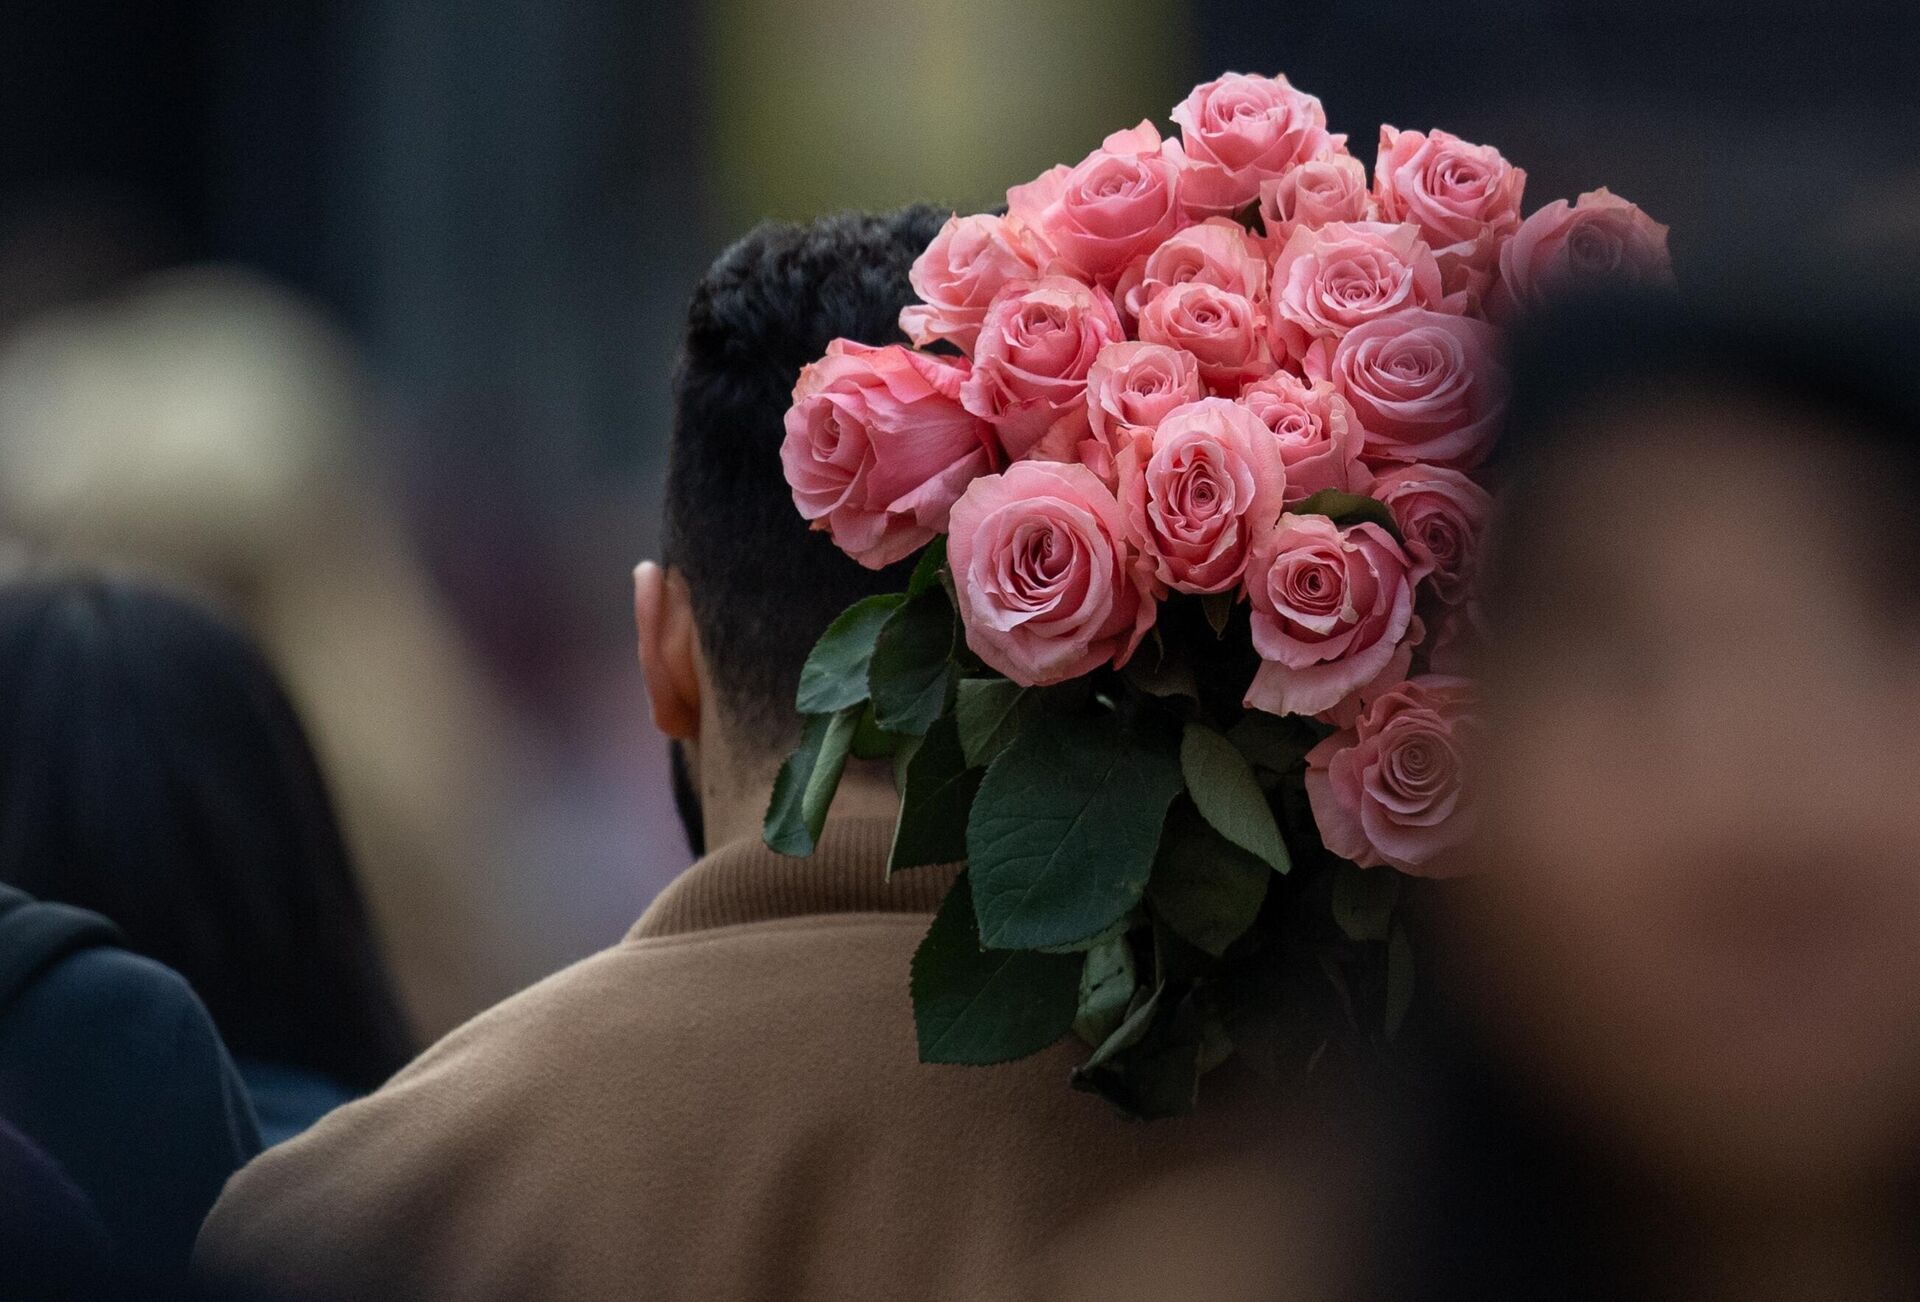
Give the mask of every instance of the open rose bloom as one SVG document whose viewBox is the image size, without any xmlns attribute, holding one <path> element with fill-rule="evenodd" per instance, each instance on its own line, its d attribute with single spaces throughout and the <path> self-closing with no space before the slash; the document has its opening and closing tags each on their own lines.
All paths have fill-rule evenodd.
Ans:
<svg viewBox="0 0 1920 1302">
<path fill-rule="evenodd" d="M 784 853 L 809 852 L 847 754 L 892 759 L 903 799 L 891 867 L 967 861 L 914 964 L 913 989 L 923 1059 L 980 1064 L 1029 1055 L 1071 1029 L 1097 1050 L 1076 1081 L 1142 1116 L 1188 1110 L 1202 1071 L 1234 1047 L 1223 996 L 1257 954 L 1311 985 L 1336 965 L 1341 1000 L 1384 1037 L 1406 1011 L 1409 948 L 1395 911 L 1408 879 L 1457 874 L 1473 817 L 1474 649 L 1483 632 L 1475 590 L 1508 391 L 1503 328 L 1559 294 L 1606 284 L 1655 285 L 1672 277 L 1665 226 L 1606 189 L 1526 210 L 1526 173 L 1492 146 L 1442 132 L 1380 127 L 1370 169 L 1316 99 L 1282 78 L 1231 73 L 1196 88 L 1169 116 L 1113 132 L 1082 158 L 1010 188 L 1003 214 L 955 214 L 915 263 L 899 339 L 841 340 L 798 377 L 781 456 L 798 511 L 863 566 L 920 558 L 908 592 L 861 602 L 824 635 L 799 688 L 806 737 L 781 775 L 765 834 Z M 1165 1071 L 1169 1044 L 1190 1046 L 1191 1073 Z M 1034 962 L 1007 969 L 980 956 L 1023 950 Z M 1298 956 L 1279 936 L 1319 938 Z"/>
</svg>

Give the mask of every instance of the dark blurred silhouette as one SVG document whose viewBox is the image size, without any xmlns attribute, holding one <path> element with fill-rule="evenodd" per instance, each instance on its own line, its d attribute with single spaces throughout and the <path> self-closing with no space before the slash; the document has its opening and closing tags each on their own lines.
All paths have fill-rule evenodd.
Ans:
<svg viewBox="0 0 1920 1302">
<path fill-rule="evenodd" d="M 409 1039 L 374 940 L 321 773 L 295 713 L 261 654 L 243 634 L 198 605 L 160 590 L 110 577 L 27 579 L 0 590 L 0 882 L 98 912 L 121 926 L 131 948 L 180 972 L 204 1000 L 247 1078 L 269 1139 L 282 1139 L 334 1103 L 379 1084 L 409 1057 Z"/>
<path fill-rule="evenodd" d="M 0 1120 L 0 1260 L 6 1263 L 8 1296 L 26 1302 L 94 1302 L 113 1295 L 109 1236 L 87 1198 L 45 1153 L 6 1122 Z"/>
<path fill-rule="evenodd" d="M 188 1256 L 200 1223 L 228 1177 L 260 1149 L 259 1137 L 243 1086 L 205 1009 L 179 975 L 118 945 L 119 930 L 95 914 L 0 886 L 0 1117 L 55 1166 L 99 1218 L 100 1235 L 74 1224 L 73 1202 L 30 1151 L 0 1155 L 6 1179 L 0 1184 L 1 1233 L 48 1234 L 38 1265 L 64 1278 L 75 1263 L 61 1253 L 90 1252 L 101 1271 L 113 1274 L 116 1288 L 84 1296 L 163 1298 L 185 1291 Z M 5 1296 L 26 1296 L 35 1262 L 19 1263 L 6 1255 Z M 103 1238 L 108 1253 L 72 1240 Z"/>
<path fill-rule="evenodd" d="M 1910 1298 L 1920 1286 L 1920 966 L 1920 816 L 1910 784 L 1920 765 L 1920 605 L 1910 560 L 1920 542 L 1919 323 L 1910 306 L 1849 297 L 1833 279 L 1775 285 L 1768 306 L 1638 302 L 1588 305 L 1536 330 L 1518 352 L 1506 495 L 1483 588 L 1488 626 L 1479 875 L 1428 895 L 1437 1014 L 1413 1040 L 1422 1080 L 1409 1130 L 1386 1141 L 1385 1298 Z"/>
</svg>

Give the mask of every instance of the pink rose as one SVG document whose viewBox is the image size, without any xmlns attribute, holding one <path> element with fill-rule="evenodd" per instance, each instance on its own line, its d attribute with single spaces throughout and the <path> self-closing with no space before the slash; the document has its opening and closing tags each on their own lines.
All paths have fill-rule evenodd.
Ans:
<svg viewBox="0 0 1920 1302">
<path fill-rule="evenodd" d="M 1275 525 L 1282 511 L 1286 474 L 1279 447 L 1267 429 L 1250 411 L 1224 398 L 1205 398 L 1177 409 L 1158 424 L 1148 441 L 1126 447 L 1120 455 L 1121 498 L 1133 539 L 1154 566 L 1157 579 L 1177 591 L 1214 594 L 1237 586 L 1253 548 Z"/>
<path fill-rule="evenodd" d="M 1085 434 L 1086 380 L 1094 361 L 1104 347 L 1125 337 L 1108 295 L 1067 276 L 1048 276 L 1032 282 L 1009 282 L 988 306 L 975 347 L 972 372 L 960 392 L 967 410 L 993 423 L 1009 458 L 1028 456 L 1052 432 L 1049 446 L 1073 447 Z"/>
<path fill-rule="evenodd" d="M 1375 192 L 1382 219 L 1418 225 L 1440 264 L 1448 290 L 1483 294 L 1493 279 L 1502 243 L 1518 229 L 1526 175 L 1490 146 L 1473 145 L 1445 131 L 1405 132 L 1383 125 L 1375 169 Z"/>
<path fill-rule="evenodd" d="M 1252 641 L 1263 662 L 1245 695 L 1245 705 L 1277 714 L 1319 715 L 1342 708 L 1404 676 L 1422 629 L 1414 613 L 1413 587 L 1424 574 L 1424 567 L 1408 556 L 1385 530 L 1368 522 L 1342 529 L 1323 515 L 1286 515 L 1257 551 L 1247 567 L 1246 586 L 1253 606 Z"/>
<path fill-rule="evenodd" d="M 908 278 L 921 303 L 905 307 L 900 314 L 901 331 L 922 347 L 944 339 L 971 353 L 981 322 L 993 297 L 1011 281 L 1034 279 L 1043 253 L 1019 227 L 995 215 L 953 216 L 914 263 Z"/>
<path fill-rule="evenodd" d="M 1197 358 L 1203 380 L 1216 391 L 1232 393 L 1247 381 L 1264 376 L 1274 369 L 1262 318 L 1252 300 L 1197 279 L 1172 286 L 1153 299 L 1142 313 L 1139 330 L 1141 340 L 1182 348 Z"/>
<path fill-rule="evenodd" d="M 1195 88 L 1170 116 L 1181 129 L 1185 161 L 1185 201 L 1194 215 L 1230 213 L 1254 201 L 1262 182 L 1276 178 L 1297 165 L 1344 151 L 1345 136 L 1328 134 L 1321 101 L 1292 87 L 1284 76 L 1269 78 L 1231 73 Z"/>
<path fill-rule="evenodd" d="M 1334 223 L 1317 229 L 1297 228 L 1275 258 L 1271 288 L 1274 353 L 1306 361 L 1311 346 L 1326 340 L 1326 352 L 1349 331 L 1365 323 L 1410 308 L 1463 310 L 1465 298 L 1448 299 L 1438 263 L 1414 225 L 1366 223 Z"/>
<path fill-rule="evenodd" d="M 1114 472 L 1112 457 L 1134 439 L 1147 435 L 1171 411 L 1206 395 L 1197 361 L 1186 351 L 1160 344 L 1130 341 L 1109 344 L 1097 357 L 1088 377 L 1088 415 L 1094 442 L 1107 456 L 1082 454 L 1081 461 L 1111 482 Z"/>
<path fill-rule="evenodd" d="M 824 358 L 802 369 L 786 417 L 780 457 L 799 512 L 858 562 L 875 570 L 911 554 L 947 528 L 949 508 L 974 478 L 993 469 L 997 453 L 990 426 L 963 408 L 958 397 L 967 372 L 964 362 L 951 362 L 896 345 L 874 348 L 839 338 L 831 343 Z"/>
<path fill-rule="evenodd" d="M 1184 219 L 1180 201 L 1181 178 L 1177 146 L 1168 153 L 1156 128 L 1145 120 L 1136 127 L 1107 136 L 1102 146 L 1073 168 L 1057 166 L 1034 181 L 1008 190 L 1009 218 L 1041 235 L 1060 259 L 1085 278 L 1110 287 L 1131 260 L 1150 251 L 1174 233 Z"/>
<path fill-rule="evenodd" d="M 1150 571 L 1128 546 L 1123 512 L 1110 490 L 1085 466 L 1028 460 L 973 482 L 952 509 L 947 557 L 969 646 L 989 665 L 1024 686 L 1045 685 L 1084 675 L 1104 664 L 1124 665 L 1155 616 Z"/>
<path fill-rule="evenodd" d="M 1604 189 L 1582 195 L 1574 206 L 1560 199 L 1529 217 L 1500 251 L 1497 308 L 1503 314 L 1531 311 L 1556 294 L 1606 285 L 1662 285 L 1673 280 L 1667 227 L 1651 219 L 1642 209 Z"/>
<path fill-rule="evenodd" d="M 1351 155 L 1337 154 L 1306 162 L 1280 176 L 1263 182 L 1259 191 L 1259 207 L 1265 233 L 1272 248 L 1281 248 L 1296 228 L 1315 228 L 1333 223 L 1356 223 L 1377 219 L 1363 164 Z"/>
<path fill-rule="evenodd" d="M 1362 438 L 1349 404 L 1326 382 L 1309 382 L 1282 371 L 1244 388 L 1235 400 L 1266 424 L 1278 444 L 1287 475 L 1285 502 L 1290 506 L 1322 490 L 1361 491 L 1370 477 L 1358 460 Z"/>
<path fill-rule="evenodd" d="M 1443 604 L 1451 606 L 1462 600 L 1475 571 L 1484 527 L 1492 507 L 1492 499 L 1485 489 L 1457 470 L 1417 464 L 1392 468 L 1380 474 L 1369 493 L 1389 508 L 1412 556 L 1431 567 L 1427 585 Z"/>
<path fill-rule="evenodd" d="M 1373 700 L 1351 729 L 1326 738 L 1309 753 L 1306 786 L 1313 817 L 1328 850 L 1364 868 L 1388 866 L 1413 875 L 1433 877 L 1456 875 L 1464 867 L 1451 854 L 1469 835 L 1474 810 L 1467 766 L 1477 698 L 1470 682 L 1461 678 L 1427 675 L 1400 684 Z"/>
<path fill-rule="evenodd" d="M 1216 217 L 1180 231 L 1124 271 L 1114 294 L 1123 315 L 1137 321 L 1148 303 L 1171 286 L 1192 281 L 1203 281 L 1259 304 L 1265 298 L 1267 265 L 1255 242 L 1237 222 Z"/>
<path fill-rule="evenodd" d="M 1353 408 L 1363 433 L 1361 457 L 1372 467 L 1417 462 L 1469 470 L 1485 458 L 1497 433 L 1508 390 L 1498 329 L 1479 319 L 1425 310 L 1409 310 L 1363 324 L 1343 337 L 1329 365 L 1329 379 Z"/>
</svg>

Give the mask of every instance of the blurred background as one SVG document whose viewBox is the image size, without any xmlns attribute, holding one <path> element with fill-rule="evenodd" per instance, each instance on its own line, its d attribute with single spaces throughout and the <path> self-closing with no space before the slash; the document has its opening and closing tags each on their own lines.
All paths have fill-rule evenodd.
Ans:
<svg viewBox="0 0 1920 1302">
<path fill-rule="evenodd" d="M 1670 224 L 1682 277 L 1711 281 L 1809 249 L 1844 247 L 1911 279 L 1920 265 L 1920 111 L 1911 81 L 1920 14 L 1909 2 L 1756 0 L 1733 6 L 1617 1 L 1205 0 L 579 0 L 530 6 L 493 0 L 11 0 L 0 14 L 0 550 L 135 566 L 193 583 L 250 624 L 288 678 L 326 760 L 409 1008 L 426 1034 L 617 938 L 688 857 L 631 656 L 629 569 L 653 550 L 676 325 L 692 282 L 709 259 L 756 220 L 927 198 L 969 209 L 1147 115 L 1160 122 L 1189 85 L 1224 70 L 1283 71 L 1318 96 L 1367 162 L 1381 121 L 1492 142 L 1529 171 L 1528 208 L 1605 183 Z"/>
</svg>

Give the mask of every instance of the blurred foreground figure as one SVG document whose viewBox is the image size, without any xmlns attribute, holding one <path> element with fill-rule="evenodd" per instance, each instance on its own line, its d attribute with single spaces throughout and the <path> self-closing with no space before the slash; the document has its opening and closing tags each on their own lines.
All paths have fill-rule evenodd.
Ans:
<svg viewBox="0 0 1920 1302">
<path fill-rule="evenodd" d="M 45 1297 L 166 1299 L 186 1291 L 188 1260 L 197 1229 L 227 1178 L 261 1147 L 253 1117 L 238 1076 L 204 1007 L 177 973 L 123 948 L 119 931 L 98 914 L 34 898 L 0 884 L 0 1272 L 0 1296 L 27 1299 Z"/>
<path fill-rule="evenodd" d="M 834 336 L 889 343 L 911 294 L 905 273 L 945 215 L 918 209 L 760 228 L 723 255 L 695 289 L 679 374 L 668 486 L 667 566 L 644 565 L 635 578 L 640 656 L 656 721 L 681 749 L 690 840 L 711 847 L 641 918 L 625 942 L 519 995 L 447 1037 L 373 1097 L 347 1106 L 237 1176 L 206 1225 L 197 1258 L 208 1277 L 282 1299 L 784 1299 L 788 1302 L 1041 1297 L 1042 1255 L 1067 1221 L 1176 1159 L 1201 1158 L 1246 1131 L 1225 1086 L 1209 1115 L 1140 1126 L 1065 1084 L 1078 1055 L 1069 1046 L 991 1071 L 919 1064 L 905 973 L 956 867 L 886 874 L 895 796 L 883 765 L 849 769 L 813 858 L 784 859 L 761 844 L 761 825 L 777 769 L 799 731 L 794 690 L 811 643 L 850 601 L 903 584 L 900 570 L 864 571 L 795 513 L 777 450 L 795 376 Z"/>
<path fill-rule="evenodd" d="M 340 1103 L 380 1084 L 410 1057 L 410 1042 L 365 913 L 322 776 L 298 719 L 263 657 L 243 634 L 189 601 L 127 581 L 82 578 L 28 580 L 0 588 L 0 882 L 99 913 L 117 924 L 131 948 L 181 973 L 201 997 L 241 1068 L 268 1143 L 282 1141 Z"/>
<path fill-rule="evenodd" d="M 1523 349 L 1516 371 L 1511 488 L 1486 581 L 1488 718 L 1480 875 L 1439 892 L 1435 932 L 1449 1008 L 1424 1045 L 1433 1075 L 1425 1140 L 1381 1264 L 1406 1271 L 1382 1296 L 1760 1299 L 1904 1298 L 1920 1295 L 1920 668 L 1920 593 L 1912 560 L 1920 546 L 1920 334 L 1912 317 L 1862 312 L 1774 325 L 1752 306 L 1734 313 L 1627 304 L 1593 307 Z"/>
<path fill-rule="evenodd" d="M 341 338 L 294 296 L 237 269 L 193 268 L 157 275 L 108 300 L 61 309 L 23 325 L 0 356 L 0 530 L 59 560 L 139 566 L 213 591 L 258 637 L 312 724 L 317 746 L 337 784 L 341 810 L 407 1010 L 423 1035 L 439 1034 L 519 984 L 500 958 L 485 903 L 503 838 L 492 835 L 516 788 L 516 735 L 425 574 L 373 464 L 357 447 L 367 420 L 359 373 Z"/>
<path fill-rule="evenodd" d="M 44 1152 L 4 1121 L 0 1121 L 0 1261 L 7 1263 L 9 1296 L 36 1302 L 92 1302 L 112 1296 L 111 1240 L 88 1199 Z"/>
</svg>

